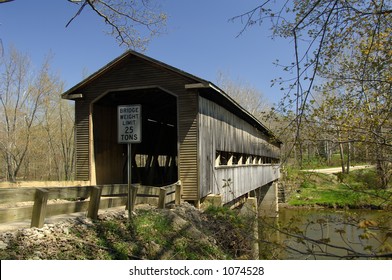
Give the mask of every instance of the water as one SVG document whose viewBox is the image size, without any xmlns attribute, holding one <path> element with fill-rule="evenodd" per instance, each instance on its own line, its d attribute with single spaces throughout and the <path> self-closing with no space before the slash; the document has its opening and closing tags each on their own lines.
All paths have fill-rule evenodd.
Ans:
<svg viewBox="0 0 392 280">
<path fill-rule="evenodd" d="M 351 210 L 345 211 L 323 210 L 287 209 L 283 208 L 279 210 L 279 218 L 275 219 L 260 219 L 259 239 L 262 240 L 259 245 L 260 249 L 260 258 L 265 259 L 296 259 L 300 260 L 305 259 L 367 259 L 382 255 L 387 259 L 387 254 L 392 254 L 392 213 L 385 211 L 367 210 Z"/>
</svg>

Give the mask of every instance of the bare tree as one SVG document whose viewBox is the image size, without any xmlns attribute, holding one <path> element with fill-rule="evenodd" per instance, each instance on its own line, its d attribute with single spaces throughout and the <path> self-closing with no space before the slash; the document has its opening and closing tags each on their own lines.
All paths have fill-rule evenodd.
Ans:
<svg viewBox="0 0 392 280">
<path fill-rule="evenodd" d="M 253 86 L 246 82 L 239 80 L 241 79 L 234 80 L 226 73 L 220 72 L 218 75 L 217 82 L 222 89 L 239 104 L 243 107 L 258 119 L 261 120 L 264 116 L 265 112 L 270 110 L 269 104 L 261 92 Z"/>
<path fill-rule="evenodd" d="M 30 59 L 25 55 L 21 54 L 14 49 L 12 49 L 9 57 L 4 57 L 1 62 L 0 66 L 4 73 L 1 77 L 0 98 L 1 111 L 0 109 L 1 118 L 0 122 L 1 136 L 1 143 L 0 150 L 6 163 L 6 178 L 11 181 L 15 181 L 24 160 L 26 156 L 31 143 L 33 129 L 39 124 L 40 107 L 45 97 L 50 94 L 52 89 L 49 80 L 48 70 L 49 64 L 45 62 L 34 80 L 31 76 Z"/>
<path fill-rule="evenodd" d="M 98 16 L 102 18 L 109 27 L 108 34 L 115 37 L 117 41 L 120 45 L 124 45 L 128 48 L 144 51 L 151 37 L 161 33 L 166 21 L 166 14 L 160 12 L 157 5 L 154 1 L 146 0 L 126 1 L 128 0 L 82 0 L 78 1 L 72 0 L 67 1 L 80 5 L 80 7 L 76 13 L 65 26 L 68 26 L 82 13 L 84 9 L 89 8 L 93 10 Z"/>
<path fill-rule="evenodd" d="M 53 165 L 55 173 L 54 178 L 57 180 L 71 180 L 73 176 L 74 166 L 74 157 L 75 153 L 74 146 L 74 108 L 72 104 L 65 100 L 61 99 L 60 94 L 55 94 L 48 97 L 44 105 L 44 118 L 42 126 L 42 131 L 41 133 L 45 142 L 47 142 L 49 153 L 48 158 Z M 53 178 L 51 168 L 49 168 L 48 180 Z M 62 85 L 59 85 L 58 93 L 63 92 Z"/>
<path fill-rule="evenodd" d="M 79 9 L 66 25 L 67 28 L 75 19 L 81 15 L 84 10 L 90 9 L 108 25 L 109 29 L 108 34 L 114 37 L 120 45 L 123 45 L 127 48 L 144 51 L 151 38 L 163 32 L 166 22 L 167 17 L 165 13 L 161 12 L 158 4 L 152 0 L 65 0 L 73 4 L 79 5 Z M 13 1 L 15 0 L 0 0 L 0 4 Z"/>
<path fill-rule="evenodd" d="M 356 84 L 355 90 L 361 92 L 354 97 L 352 93 L 351 98 L 360 98 L 360 100 L 368 100 L 366 107 L 372 110 L 381 104 L 376 99 L 372 100 L 369 89 L 378 89 L 373 91 L 381 97 L 385 94 L 380 90 L 391 89 L 390 63 L 384 63 L 390 59 L 384 55 L 390 52 L 390 36 L 392 25 L 392 2 L 388 0 L 374 1 L 350 0 L 285 1 L 281 2 L 265 0 L 259 6 L 231 19 L 244 23 L 240 35 L 252 26 L 268 24 L 272 29 L 273 35 L 292 40 L 294 60 L 291 64 L 283 65 L 284 69 L 293 74 L 292 78 L 288 79 L 277 78 L 274 84 L 278 83 L 285 92 L 285 96 L 280 105 L 285 111 L 289 107 L 294 113 L 294 123 L 297 131 L 294 143 L 301 142 L 303 122 L 307 111 L 318 104 L 312 102 L 317 84 L 321 84 L 330 78 L 339 79 L 339 86 L 355 88 L 351 85 Z M 355 68 L 356 75 L 344 75 L 347 64 L 351 65 L 350 60 L 338 58 L 347 53 L 348 58 L 353 51 L 363 51 L 362 55 L 357 55 L 355 59 Z M 379 129 L 376 125 L 372 133 L 381 135 L 375 129 Z M 388 141 L 384 141 L 383 148 L 388 147 Z M 388 104 L 390 112 L 390 103 L 386 102 L 383 106 Z M 366 47 L 363 46 L 366 41 Z"/>
</svg>

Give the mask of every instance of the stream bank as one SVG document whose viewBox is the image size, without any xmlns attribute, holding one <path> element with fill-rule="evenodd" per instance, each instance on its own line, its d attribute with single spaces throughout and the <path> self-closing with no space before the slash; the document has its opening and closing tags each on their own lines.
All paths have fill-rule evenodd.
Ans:
<svg viewBox="0 0 392 280">
<path fill-rule="evenodd" d="M 43 228 L 24 228 L 0 233 L 0 259 L 23 260 L 73 260 L 90 259 L 94 260 L 145 259 L 151 260 L 158 259 L 196 260 L 211 259 L 251 259 L 253 242 L 249 235 L 246 220 L 238 218 L 237 212 L 222 208 L 215 208 L 210 211 L 201 211 L 188 203 L 184 203 L 180 206 L 175 206 L 171 209 L 157 209 L 147 205 L 139 205 L 130 222 L 128 218 L 128 213 L 123 208 L 115 211 L 100 211 L 97 222 L 85 217 L 70 218 L 51 224 L 45 224 Z"/>
</svg>

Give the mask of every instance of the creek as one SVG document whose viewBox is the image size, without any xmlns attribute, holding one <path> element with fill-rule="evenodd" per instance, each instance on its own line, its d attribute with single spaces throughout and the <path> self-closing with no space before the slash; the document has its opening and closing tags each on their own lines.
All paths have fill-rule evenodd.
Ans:
<svg viewBox="0 0 392 280">
<path fill-rule="evenodd" d="M 315 209 L 292 209 L 280 207 L 278 218 L 273 218 L 260 220 L 259 239 L 268 241 L 259 243 L 261 259 L 269 258 L 276 259 L 294 259 L 298 260 L 309 259 L 348 259 L 353 258 L 368 259 L 375 254 L 392 254 L 392 213 L 388 211 L 368 210 L 337 210 Z"/>
</svg>

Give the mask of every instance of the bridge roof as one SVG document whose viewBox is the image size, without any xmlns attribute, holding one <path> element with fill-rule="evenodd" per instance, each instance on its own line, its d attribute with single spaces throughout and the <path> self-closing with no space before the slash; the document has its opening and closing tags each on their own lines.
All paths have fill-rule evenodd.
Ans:
<svg viewBox="0 0 392 280">
<path fill-rule="evenodd" d="M 63 93 L 61 98 L 71 100 L 75 99 L 79 90 L 83 87 L 91 83 L 98 78 L 109 71 L 119 63 L 130 56 L 135 56 L 154 64 L 193 80 L 195 82 L 187 85 L 186 88 L 191 89 L 189 88 L 199 89 L 202 96 L 215 102 L 248 122 L 261 131 L 268 135 L 278 144 L 282 144 L 282 141 L 276 137 L 272 131 L 268 129 L 265 125 L 233 99 L 230 95 L 225 92 L 213 83 L 172 66 L 132 50 L 128 50 L 118 57 L 113 60 L 97 71 Z"/>
</svg>

